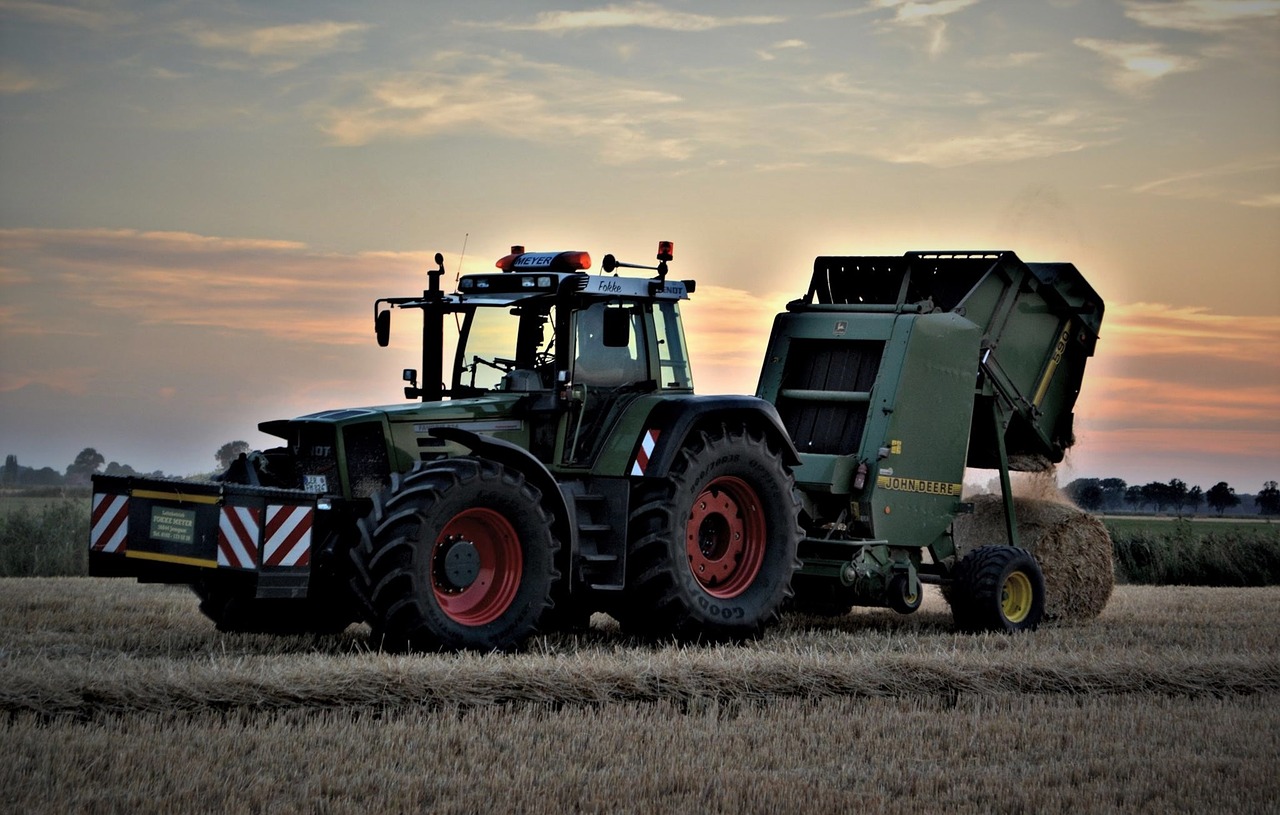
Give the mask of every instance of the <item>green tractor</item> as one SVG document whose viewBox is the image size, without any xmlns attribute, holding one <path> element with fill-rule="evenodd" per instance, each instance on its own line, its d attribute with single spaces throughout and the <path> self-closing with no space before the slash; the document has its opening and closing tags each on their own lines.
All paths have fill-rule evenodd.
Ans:
<svg viewBox="0 0 1280 815">
<path fill-rule="evenodd" d="M 422 313 L 422 371 L 404 370 L 406 397 L 418 401 L 400 406 L 333 410 L 259 425 L 285 444 L 238 460 L 217 484 L 197 485 L 150 479 L 96 478 L 91 572 L 193 584 L 206 614 L 227 630 L 334 630 L 360 617 L 370 624 L 378 641 L 395 649 L 514 649 L 535 632 L 584 625 L 592 612 L 607 611 L 637 634 L 718 642 L 752 637 L 778 618 L 798 562 L 798 502 L 789 468 L 800 462 L 772 404 L 751 396 L 695 396 L 679 309 L 695 282 L 667 278 L 672 245 L 664 241 L 651 268 L 604 258 L 602 275 L 592 274 L 586 252 L 536 253 L 515 246 L 492 273 L 463 275 L 451 295 L 441 291 L 442 257 L 421 296 L 381 298 L 374 305 L 377 341 L 387 346 L 393 310 Z M 443 371 L 446 329 L 458 328 L 451 369 Z M 620 268 L 650 269 L 653 277 L 621 276 Z"/>
</svg>

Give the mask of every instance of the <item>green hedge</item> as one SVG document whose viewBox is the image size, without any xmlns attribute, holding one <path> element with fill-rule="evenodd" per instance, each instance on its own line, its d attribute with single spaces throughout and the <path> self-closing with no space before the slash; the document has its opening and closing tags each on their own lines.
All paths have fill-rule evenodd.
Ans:
<svg viewBox="0 0 1280 815">
<path fill-rule="evenodd" d="M 1146 524 L 1126 523 L 1107 524 L 1112 535 L 1117 582 L 1154 585 L 1245 586 L 1280 585 L 1280 524 L 1224 524 L 1218 528 L 1211 522 L 1170 521 Z M 89 523 L 87 500 L 59 500 L 47 502 L 10 503 L 0 515 L 0 577 L 86 575 Z"/>
<path fill-rule="evenodd" d="M 0 514 L 0 577 L 80 576 L 88 574 L 88 559 L 89 515 L 86 501 L 64 500 L 40 505 L 20 505 Z"/>
<path fill-rule="evenodd" d="M 1112 535 L 1117 581 L 1121 583 L 1239 587 L 1280 584 L 1280 524 L 1235 524 L 1221 530 L 1214 530 L 1211 524 L 1182 521 L 1160 522 L 1158 527 L 1135 529 L 1109 527 Z"/>
</svg>

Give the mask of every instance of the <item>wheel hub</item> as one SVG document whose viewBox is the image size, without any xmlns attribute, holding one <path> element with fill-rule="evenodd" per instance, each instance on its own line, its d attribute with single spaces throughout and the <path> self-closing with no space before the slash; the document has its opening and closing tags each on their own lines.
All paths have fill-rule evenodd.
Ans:
<svg viewBox="0 0 1280 815">
<path fill-rule="evenodd" d="M 765 527 L 762 508 L 753 488 L 740 479 L 729 476 L 713 479 L 694 501 L 686 526 L 686 549 L 691 570 L 698 583 L 712 596 L 727 599 L 738 595 L 751 585 L 760 570 L 765 544 Z"/>
<path fill-rule="evenodd" d="M 433 548 L 430 569 L 433 594 L 443 613 L 458 624 L 475 626 L 488 624 L 499 618 L 512 604 L 520 587 L 523 563 L 519 540 L 511 523 L 498 512 L 484 507 L 473 507 L 458 513 L 445 525 Z"/>
<path fill-rule="evenodd" d="M 1001 595 L 1001 611 L 1008 621 L 1015 624 L 1020 623 L 1029 616 L 1034 595 L 1034 591 L 1030 579 L 1022 571 L 1015 571 L 1008 576 L 1002 588 Z"/>
<path fill-rule="evenodd" d="M 443 573 L 446 583 L 459 590 L 464 589 L 474 583 L 480 573 L 480 556 L 474 543 L 469 540 L 459 539 L 448 543 L 444 554 Z"/>
</svg>

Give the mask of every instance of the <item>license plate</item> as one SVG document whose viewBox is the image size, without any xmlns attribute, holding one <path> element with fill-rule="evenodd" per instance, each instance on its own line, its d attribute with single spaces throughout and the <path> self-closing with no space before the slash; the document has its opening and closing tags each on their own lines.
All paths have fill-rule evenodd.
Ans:
<svg viewBox="0 0 1280 815">
<path fill-rule="evenodd" d="M 313 493 L 326 493 L 328 490 L 327 483 L 327 479 L 325 475 L 304 475 L 304 487 L 305 491 Z"/>
</svg>

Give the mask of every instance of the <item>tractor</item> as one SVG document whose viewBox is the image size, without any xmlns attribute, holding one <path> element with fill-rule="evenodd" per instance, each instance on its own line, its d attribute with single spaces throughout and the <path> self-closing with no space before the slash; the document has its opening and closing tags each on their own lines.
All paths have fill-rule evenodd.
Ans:
<svg viewBox="0 0 1280 815">
<path fill-rule="evenodd" d="M 405 405 L 333 410 L 258 425 L 283 445 L 242 457 L 214 484 L 100 477 L 96 480 L 91 572 L 193 584 L 206 614 L 225 630 L 335 630 L 360 617 L 369 623 L 379 644 L 393 648 L 507 650 L 537 632 L 585 624 L 594 611 L 608 612 L 637 634 L 719 642 L 753 637 L 775 620 L 788 597 L 802 532 L 791 469 L 800 462 L 773 404 L 753 396 L 696 396 L 678 307 L 697 284 L 667 277 L 672 244 L 662 242 L 654 267 L 603 259 L 603 274 L 592 274 L 588 252 L 527 252 L 517 246 L 488 273 L 462 275 L 451 295 L 441 291 L 442 256 L 421 295 L 381 298 L 374 303 L 376 340 L 388 346 L 393 310 L 422 316 L 422 370 L 405 369 Z M 446 329 L 457 329 L 451 367 L 444 371 Z M 649 269 L 652 277 L 623 276 L 623 268 Z"/>
</svg>

